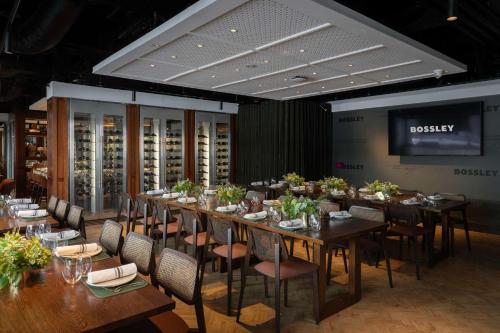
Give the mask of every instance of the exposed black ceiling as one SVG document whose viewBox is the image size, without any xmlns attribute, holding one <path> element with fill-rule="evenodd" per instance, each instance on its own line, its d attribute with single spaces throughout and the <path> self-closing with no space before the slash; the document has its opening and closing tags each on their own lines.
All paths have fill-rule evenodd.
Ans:
<svg viewBox="0 0 500 333">
<path fill-rule="evenodd" d="M 11 0 L 0 2 L 0 32 L 6 25 L 17 1 L 20 5 L 13 19 L 10 48 L 15 54 L 0 53 L 0 111 L 12 103 L 25 106 L 45 95 L 45 85 L 52 80 L 165 93 L 244 103 L 255 101 L 255 98 L 128 80 L 91 75 L 92 66 L 196 2 L 192 0 L 85 0 L 62 0 L 28 1 Z M 414 0 L 410 1 L 392 0 L 337 0 L 342 4 L 468 65 L 468 72 L 436 79 L 429 79 L 315 97 L 310 99 L 322 101 L 401 91 L 500 77 L 500 0 L 455 0 L 458 4 L 458 21 L 446 22 L 447 0 Z M 28 52 L 22 48 L 28 30 L 36 26 L 41 34 L 45 32 L 53 39 L 45 41 L 49 49 L 38 54 L 19 54 Z M 46 28 L 43 21 L 39 21 L 44 11 L 49 12 L 57 23 L 57 29 Z M 55 7 L 53 12 L 46 9 L 51 6 Z M 33 48 L 42 46 L 28 43 Z M 79 11 L 78 3 L 84 3 Z M 73 14 L 76 20 L 71 20 Z"/>
</svg>

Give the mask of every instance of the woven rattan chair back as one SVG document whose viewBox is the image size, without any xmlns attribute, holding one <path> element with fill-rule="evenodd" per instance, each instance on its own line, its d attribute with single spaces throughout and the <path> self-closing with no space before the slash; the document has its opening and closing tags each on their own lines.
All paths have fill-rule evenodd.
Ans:
<svg viewBox="0 0 500 333">
<path fill-rule="evenodd" d="M 370 202 L 367 200 L 361 199 L 357 199 L 346 197 L 344 200 L 344 206 L 346 209 L 350 209 L 351 206 L 370 207 Z"/>
<path fill-rule="evenodd" d="M 69 204 L 67 201 L 63 200 L 59 200 L 57 204 L 56 209 L 54 215 L 56 219 L 60 222 L 64 222 L 66 219 L 68 214 L 69 208 Z"/>
<path fill-rule="evenodd" d="M 76 206 L 72 205 L 69 210 L 67 217 L 67 225 L 72 229 L 76 230 L 80 230 L 83 219 L 83 208 Z"/>
<path fill-rule="evenodd" d="M 266 197 L 266 196 L 264 192 L 260 192 L 251 190 L 246 193 L 245 199 L 250 200 L 251 200 L 255 197 L 257 197 L 262 204 L 263 199 L 264 201 Z"/>
<path fill-rule="evenodd" d="M 456 201 L 466 201 L 466 196 L 462 194 L 448 193 L 436 193 L 443 197 L 444 199 Z"/>
<path fill-rule="evenodd" d="M 328 201 L 321 201 L 319 204 L 319 208 L 323 213 L 327 214 L 331 212 L 337 212 L 341 209 L 340 208 L 339 204 Z"/>
<path fill-rule="evenodd" d="M 191 234 L 193 233 L 193 224 L 196 220 L 197 226 L 197 232 L 202 232 L 203 228 L 199 214 L 195 211 L 185 209 L 181 209 L 182 224 L 182 228 L 186 233 Z"/>
<path fill-rule="evenodd" d="M 280 244 L 281 252 L 281 256 L 280 260 L 288 260 L 288 255 L 284 243 L 280 235 L 260 229 L 256 228 L 249 228 L 249 243 L 252 244 L 252 249 L 253 253 L 259 260 L 266 261 L 275 261 L 275 252 L 276 236 Z"/>
<path fill-rule="evenodd" d="M 136 214 L 141 214 L 145 216 L 146 217 L 148 217 L 152 215 L 152 208 L 150 202 L 144 197 L 140 195 L 138 195 L 136 199 L 136 206 L 135 208 Z"/>
<path fill-rule="evenodd" d="M 169 207 L 168 204 L 158 200 L 158 201 L 155 202 L 155 213 L 156 219 L 157 219 L 162 223 L 170 223 L 172 220 L 172 215 Z"/>
<path fill-rule="evenodd" d="M 233 243 L 238 241 L 236 230 L 234 224 L 230 221 L 225 220 L 212 217 L 208 216 L 208 222 L 210 226 L 211 232 L 211 237 L 219 244 L 229 244 L 228 234 L 228 230 L 231 229 L 232 234 L 231 235 L 231 242 Z"/>
<path fill-rule="evenodd" d="M 384 211 L 382 210 L 372 208 L 357 206 L 351 206 L 349 210 L 349 212 L 353 217 L 372 221 L 380 222 L 384 222 L 385 218 Z"/>
<path fill-rule="evenodd" d="M 123 230 L 123 225 L 112 220 L 106 220 L 103 225 L 99 239 L 100 244 L 104 247 L 109 255 L 117 255 L 123 242 L 122 232 Z"/>
<path fill-rule="evenodd" d="M 47 206 L 47 211 L 50 215 L 54 215 L 54 213 L 55 213 L 58 201 L 58 199 L 56 196 L 52 195 L 51 195 L 48 201 Z"/>
<path fill-rule="evenodd" d="M 130 232 L 126 237 L 124 242 L 120 253 L 120 257 L 122 264 L 135 263 L 137 266 L 139 272 L 144 275 L 149 275 L 152 271 L 154 267 L 154 251 L 153 253 L 154 242 L 151 238 L 134 232 Z"/>
<path fill-rule="evenodd" d="M 155 281 L 169 293 L 173 294 L 187 304 L 193 304 L 195 301 L 199 280 L 199 270 L 196 259 L 186 254 L 169 248 L 164 248 L 161 254 L 159 262 L 154 275 Z"/>
</svg>

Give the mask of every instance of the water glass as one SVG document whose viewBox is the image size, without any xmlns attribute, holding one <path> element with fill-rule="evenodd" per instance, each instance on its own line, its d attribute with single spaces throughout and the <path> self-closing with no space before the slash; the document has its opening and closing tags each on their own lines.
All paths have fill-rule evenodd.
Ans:
<svg viewBox="0 0 500 333">
<path fill-rule="evenodd" d="M 32 238 L 34 234 L 33 225 L 32 226 L 31 224 L 26 226 L 25 236 L 28 240 Z"/>
<path fill-rule="evenodd" d="M 40 223 L 38 226 L 38 227 L 35 232 L 37 237 L 40 238 L 40 237 L 45 231 L 45 225 L 44 223 Z"/>
<path fill-rule="evenodd" d="M 309 216 L 309 224 L 312 229 L 316 231 L 319 231 L 321 228 L 321 221 L 319 217 L 316 215 L 314 214 Z"/>
<path fill-rule="evenodd" d="M 83 255 L 79 257 L 82 263 L 82 276 L 85 277 L 92 271 L 92 257 L 90 256 Z"/>
<path fill-rule="evenodd" d="M 64 268 L 62 272 L 63 277 L 66 282 L 67 283 L 71 285 L 75 284 L 81 279 L 82 275 L 82 262 L 81 258 L 64 258 Z"/>
</svg>

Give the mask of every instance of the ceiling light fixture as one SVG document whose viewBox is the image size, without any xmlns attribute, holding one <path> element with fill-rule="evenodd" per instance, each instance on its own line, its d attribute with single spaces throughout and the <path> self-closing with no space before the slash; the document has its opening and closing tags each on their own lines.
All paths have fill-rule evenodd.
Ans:
<svg viewBox="0 0 500 333">
<path fill-rule="evenodd" d="M 232 33 L 236 33 L 237 31 L 238 30 L 234 28 L 230 28 L 229 31 Z"/>
<path fill-rule="evenodd" d="M 268 61 L 267 59 L 263 61 L 265 64 L 269 63 L 269 59 Z"/>
<path fill-rule="evenodd" d="M 352 84 L 356 83 L 353 81 L 348 82 L 351 84 Z"/>
<path fill-rule="evenodd" d="M 173 59 L 176 59 L 176 56 L 175 55 L 171 55 L 172 60 Z"/>
<path fill-rule="evenodd" d="M 215 78 L 216 78 L 216 75 L 213 75 L 210 77 Z"/>
<path fill-rule="evenodd" d="M 321 86 L 321 89 L 325 89 L 325 86 Z"/>
<path fill-rule="evenodd" d="M 314 75 L 315 75 L 319 74 L 316 72 L 311 73 Z"/>
<path fill-rule="evenodd" d="M 300 53 L 304 53 L 306 51 L 304 49 L 300 49 L 299 51 Z"/>
<path fill-rule="evenodd" d="M 202 44 L 197 44 L 197 47 L 200 48 L 204 47 L 204 45 Z"/>
<path fill-rule="evenodd" d="M 446 20 L 449 22 L 452 22 L 457 20 L 458 19 L 457 12 L 457 1 L 455 0 L 449 0 L 448 3 L 448 7 L 447 16 Z"/>
<path fill-rule="evenodd" d="M 238 68 L 236 68 L 235 71 L 238 72 L 241 70 Z"/>
<path fill-rule="evenodd" d="M 348 64 L 348 67 L 353 67 L 353 64 Z"/>
<path fill-rule="evenodd" d="M 155 67 L 157 65 L 153 64 L 148 65 L 151 67 Z"/>
</svg>

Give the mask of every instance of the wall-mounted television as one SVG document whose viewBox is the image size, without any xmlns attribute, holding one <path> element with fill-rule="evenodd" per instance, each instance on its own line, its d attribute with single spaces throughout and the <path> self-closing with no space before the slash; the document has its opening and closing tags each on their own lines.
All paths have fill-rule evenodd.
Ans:
<svg viewBox="0 0 500 333">
<path fill-rule="evenodd" d="M 483 102 L 469 102 L 465 103 L 406 109 L 390 110 L 388 114 L 388 129 L 389 155 L 422 156 L 450 155 L 461 156 L 482 156 L 482 116 Z"/>
</svg>

